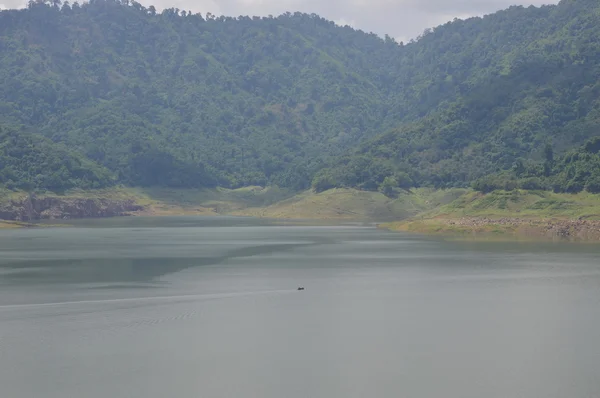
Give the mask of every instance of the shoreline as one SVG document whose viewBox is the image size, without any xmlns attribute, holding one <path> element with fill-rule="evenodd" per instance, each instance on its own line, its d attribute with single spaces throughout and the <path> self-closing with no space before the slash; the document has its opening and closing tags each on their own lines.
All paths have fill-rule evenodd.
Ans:
<svg viewBox="0 0 600 398">
<path fill-rule="evenodd" d="M 403 232 L 427 235 L 436 235 L 450 238 L 484 240 L 526 240 L 549 241 L 591 242 L 600 243 L 600 220 L 572 219 L 555 217 L 551 218 L 500 217 L 496 218 L 481 216 L 466 216 L 462 217 L 441 217 L 414 219 L 383 224 L 379 224 L 379 228 L 384 228 L 394 232 Z"/>
<path fill-rule="evenodd" d="M 166 209 L 159 211 L 148 209 L 115 216 L 97 217 L 71 218 L 67 220 L 81 219 L 133 217 L 205 216 L 216 217 L 220 216 L 249 217 L 271 219 L 275 221 L 316 225 L 322 224 L 328 225 L 334 222 L 352 222 L 373 224 L 376 228 L 384 229 L 393 232 L 402 232 L 410 234 L 428 236 L 437 236 L 448 240 L 515 241 L 538 241 L 547 242 L 551 241 L 593 243 L 600 243 L 600 220 L 571 219 L 561 218 L 531 218 L 505 217 L 497 218 L 472 216 L 456 217 L 414 218 L 393 222 L 385 222 L 367 221 L 363 219 L 339 218 L 301 218 L 252 216 L 235 214 L 223 214 L 203 209 L 188 209 L 180 208 Z M 36 223 L 6 220 L 0 220 L 0 229 L 44 228 L 55 227 L 70 227 L 69 223 Z"/>
<path fill-rule="evenodd" d="M 340 188 L 318 193 L 309 190 L 295 193 L 275 187 L 250 187 L 235 189 L 181 189 L 116 187 L 109 189 L 90 191 L 72 191 L 61 194 L 47 193 L 34 194 L 6 191 L 0 193 L 0 219 L 34 223 L 38 220 L 60 220 L 117 216 L 228 215 L 278 219 L 302 219 L 352 221 L 371 221 L 402 220 L 451 201 L 463 194 L 464 190 L 443 191 L 430 189 L 417 189 L 403 192 L 392 198 L 379 192 Z"/>
<path fill-rule="evenodd" d="M 251 217 L 289 222 L 320 224 L 347 222 L 368 223 L 387 230 L 424 235 L 435 235 L 450 239 L 484 239 L 600 242 L 600 196 L 585 193 L 572 195 L 537 191 L 497 191 L 487 194 L 462 189 L 440 190 L 421 188 L 403 192 L 393 198 L 374 192 L 340 188 L 318 193 L 307 191 L 294 194 L 276 187 L 249 187 L 232 190 L 224 189 L 148 189 L 123 187 L 91 191 L 73 191 L 62 194 L 33 194 L 5 191 L 0 192 L 0 229 L 30 228 L 67 225 L 69 220 L 120 217 L 207 216 L 228 216 Z"/>
<path fill-rule="evenodd" d="M 44 228 L 69 227 L 72 225 L 66 224 L 58 224 L 44 223 L 22 222 L 18 221 L 4 220 L 0 219 L 0 230 L 15 229 L 21 229 Z"/>
</svg>

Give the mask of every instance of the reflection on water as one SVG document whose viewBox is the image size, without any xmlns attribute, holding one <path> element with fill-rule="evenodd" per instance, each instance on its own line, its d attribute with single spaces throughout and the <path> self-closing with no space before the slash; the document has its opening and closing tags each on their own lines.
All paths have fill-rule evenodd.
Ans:
<svg viewBox="0 0 600 398">
<path fill-rule="evenodd" d="M 596 343 L 600 330 L 600 249 L 594 245 L 490 242 L 449 242 L 390 233 L 362 225 L 300 225 L 247 218 L 174 217 L 170 218 L 124 218 L 74 221 L 71 228 L 29 229 L 0 232 L 0 395 L 8 397 L 199 397 L 361 397 L 365 396 L 456 397 L 600 397 L 600 382 L 595 374 L 600 366 L 600 346 Z"/>
</svg>

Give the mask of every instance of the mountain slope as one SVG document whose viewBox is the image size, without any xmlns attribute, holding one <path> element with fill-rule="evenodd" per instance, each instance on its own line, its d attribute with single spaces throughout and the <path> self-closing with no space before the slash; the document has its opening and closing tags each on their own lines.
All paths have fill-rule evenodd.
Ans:
<svg viewBox="0 0 600 398">
<path fill-rule="evenodd" d="M 551 140 L 557 153 L 573 147 L 598 134 L 596 126 L 600 120 L 600 5 L 594 0 L 564 0 L 556 6 L 510 8 L 482 18 L 455 21 L 425 32 L 417 41 L 405 44 L 334 24 L 315 15 L 297 13 L 265 18 L 200 16 L 170 8 L 161 13 L 130 1 L 94 0 L 88 3 L 58 6 L 33 1 L 26 10 L 0 11 L 0 124 L 33 131 L 86 157 L 97 170 L 109 169 L 117 183 L 146 186 L 193 187 L 279 185 L 302 191 L 312 183 L 315 188 L 348 187 L 393 192 L 396 187 L 427 186 L 442 187 L 465 186 L 485 175 L 509 168 L 521 158 L 541 158 L 544 145 Z M 36 180 L 33 187 L 50 188 L 48 183 Z"/>
<path fill-rule="evenodd" d="M 58 8 L 42 3 L 31 4 L 28 10 L 0 12 L 2 86 L 0 90 L 0 107 L 8 122 L 32 125 L 54 141 L 67 142 L 118 174 L 120 181 L 131 184 L 157 183 L 183 187 L 189 184 L 167 178 L 156 181 L 135 171 L 135 153 L 157 151 L 182 163 L 182 167 L 206 171 L 210 175 L 194 184 L 203 187 L 218 181 L 220 185 L 233 186 L 278 182 L 289 185 L 305 185 L 310 181 L 304 166 L 323 155 L 339 153 L 364 137 L 375 134 L 385 126 L 385 98 L 377 82 L 378 66 L 399 49 L 374 36 L 339 27 L 314 15 L 287 14 L 277 18 L 210 18 L 167 10 L 159 15 L 134 3 L 130 6 L 109 0 L 99 0 L 80 6 Z"/>
<path fill-rule="evenodd" d="M 114 179 L 110 172 L 74 151 L 61 144 L 56 144 L 41 136 L 27 132 L 0 127 L 0 183 L 11 189 L 31 189 L 37 187 L 42 187 L 59 192 L 76 187 L 89 189 L 106 187 L 114 183 Z"/>
<path fill-rule="evenodd" d="M 327 179 L 332 186 L 346 186 L 356 179 L 356 171 L 346 165 L 355 163 L 355 159 L 369 159 L 372 164 L 386 164 L 414 184 L 440 187 L 463 186 L 484 175 L 512 167 L 514 162 L 541 158 L 545 144 L 551 142 L 558 153 L 599 134 L 600 110 L 600 17 L 600 4 L 594 1 L 572 0 L 562 2 L 557 6 L 524 9 L 516 7 L 478 20 L 448 24 L 429 33 L 410 49 L 420 48 L 423 54 L 429 54 L 431 64 L 438 67 L 437 81 L 456 81 L 451 72 L 443 72 L 446 66 L 479 63 L 481 68 L 471 67 L 466 79 L 454 86 L 455 98 L 445 101 L 415 122 L 403 124 L 361 146 L 352 154 L 335 163 L 328 169 L 321 171 L 314 183 Z M 373 187 L 383 183 L 384 174 L 368 180 L 363 185 Z M 442 46 L 440 42 L 448 41 L 457 40 L 455 45 Z"/>
</svg>

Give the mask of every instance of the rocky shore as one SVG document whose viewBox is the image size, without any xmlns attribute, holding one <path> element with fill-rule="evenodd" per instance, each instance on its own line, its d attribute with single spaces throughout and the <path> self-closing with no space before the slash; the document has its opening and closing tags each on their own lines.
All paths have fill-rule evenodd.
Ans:
<svg viewBox="0 0 600 398">
<path fill-rule="evenodd" d="M 514 232 L 515 234 L 554 238 L 584 240 L 600 240 L 600 220 L 570 219 L 546 219 L 503 218 L 495 219 L 483 217 L 466 217 L 454 220 L 443 220 L 447 225 L 474 230 L 474 232 L 481 231 L 485 232 L 495 228 L 500 232 Z"/>
<path fill-rule="evenodd" d="M 436 218 L 414 219 L 381 226 L 391 230 L 417 233 L 449 235 L 475 237 L 514 237 L 538 239 L 545 239 L 579 241 L 593 241 L 600 242 L 600 220 L 555 218 L 545 219 L 509 217 L 496 218 L 480 217 L 464 217 L 452 218 L 434 217 Z"/>
<path fill-rule="evenodd" d="M 89 218 L 123 216 L 131 215 L 132 213 L 144 210 L 144 207 L 137 204 L 134 199 L 120 199 L 116 200 L 101 198 L 65 198 L 50 196 L 42 197 L 38 197 L 34 195 L 30 195 L 8 201 L 0 205 L 0 219 L 14 221 L 27 221 L 80 218 Z"/>
</svg>

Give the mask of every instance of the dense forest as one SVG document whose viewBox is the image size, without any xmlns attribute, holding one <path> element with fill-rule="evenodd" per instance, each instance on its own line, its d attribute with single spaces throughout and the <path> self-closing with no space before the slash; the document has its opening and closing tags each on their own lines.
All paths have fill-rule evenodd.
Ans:
<svg viewBox="0 0 600 398">
<path fill-rule="evenodd" d="M 214 17 L 171 8 L 160 12 L 130 0 L 97 0 L 81 3 L 31 1 L 26 9 L 0 11 L 0 182 L 9 188 L 62 190 L 74 187 L 93 188 L 119 183 L 142 186 L 197 187 L 261 185 L 277 185 L 299 190 L 312 186 L 316 190 L 345 186 L 386 192 L 414 186 L 446 187 L 476 185 L 514 173 L 521 164 L 527 173 L 509 180 L 539 178 L 542 185 L 572 191 L 565 179 L 573 180 L 572 171 L 599 167 L 595 154 L 576 149 L 600 132 L 600 4 L 595 0 L 564 0 L 556 6 L 510 8 L 485 17 L 457 20 L 424 32 L 418 39 L 407 44 L 337 25 L 314 14 L 289 13 L 276 17 Z M 536 170 L 551 150 L 555 158 L 541 179 Z M 578 188 L 593 186 L 580 178 Z"/>
<path fill-rule="evenodd" d="M 59 192 L 66 189 L 75 188 L 81 188 L 88 189 L 104 187 L 115 183 L 109 171 L 79 154 L 69 149 L 64 144 L 56 144 L 44 137 L 34 133 L 4 128 L 0 128 L 0 179 L 6 188 L 30 190 L 40 187 Z"/>
<path fill-rule="evenodd" d="M 552 190 L 556 192 L 577 193 L 585 190 L 592 193 L 600 193 L 600 138 L 596 137 L 579 148 L 571 150 L 556 158 L 552 148 L 548 143 L 544 149 L 544 158 L 541 162 L 517 160 L 509 170 L 484 176 L 473 183 L 473 188 L 482 192 L 490 192 L 496 190 L 512 190 L 516 189 L 537 190 Z"/>
<path fill-rule="evenodd" d="M 359 184 L 368 189 L 383 182 L 388 172 L 380 173 L 383 167 L 392 168 L 399 183 L 440 187 L 464 186 L 488 174 L 511 169 L 514 164 L 543 160 L 548 144 L 554 152 L 562 153 L 600 134 L 600 4 L 596 1 L 572 0 L 562 2 L 557 6 L 521 8 L 516 7 L 479 19 L 453 22 L 435 29 L 407 48 L 423 51 L 414 57 L 431 56 L 430 85 L 427 89 L 435 99 L 447 90 L 452 90 L 452 98 L 428 107 L 431 111 L 412 122 L 405 122 L 358 147 L 350 156 L 346 156 L 319 172 L 314 182 L 315 187 Z M 598 167 L 594 162 L 585 167 Z"/>
</svg>

